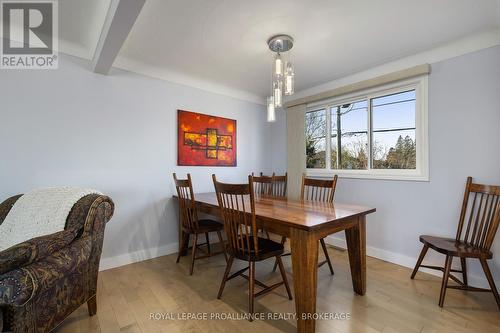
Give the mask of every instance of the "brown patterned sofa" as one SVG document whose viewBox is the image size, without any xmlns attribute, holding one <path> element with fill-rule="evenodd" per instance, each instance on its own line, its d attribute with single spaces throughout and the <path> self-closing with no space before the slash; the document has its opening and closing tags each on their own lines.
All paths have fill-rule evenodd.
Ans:
<svg viewBox="0 0 500 333">
<path fill-rule="evenodd" d="M 92 194 L 82 198 L 74 205 L 67 219 L 65 230 L 51 235 L 35 238 L 0 252 L 0 332 L 49 332 L 82 304 L 87 303 L 89 315 L 94 315 L 97 309 L 96 302 L 97 279 L 105 226 L 106 222 L 112 217 L 114 210 L 113 201 L 107 196 Z M 0 225 L 3 221 L 20 195 L 9 198 L 0 204 Z"/>
</svg>

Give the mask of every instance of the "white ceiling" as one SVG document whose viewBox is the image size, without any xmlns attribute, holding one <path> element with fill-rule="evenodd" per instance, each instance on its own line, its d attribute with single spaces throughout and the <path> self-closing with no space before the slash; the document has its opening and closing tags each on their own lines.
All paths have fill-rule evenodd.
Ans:
<svg viewBox="0 0 500 333">
<path fill-rule="evenodd" d="M 63 0 L 58 2 L 59 20 L 59 28 L 60 50 L 65 53 L 88 59 L 92 58 L 96 47 L 111 0 Z"/>
<path fill-rule="evenodd" d="M 118 66 L 183 83 L 190 82 L 228 88 L 261 98 L 269 93 L 271 56 L 265 41 L 277 32 L 291 34 L 296 42 L 291 55 L 296 68 L 296 90 L 301 90 L 397 59 L 427 50 L 464 37 L 500 28 L 500 0 L 492 0 L 326 0 L 147 0 L 115 63 Z M 92 57 L 110 0 L 60 0 L 60 23 L 61 51 L 87 58 Z"/>
</svg>

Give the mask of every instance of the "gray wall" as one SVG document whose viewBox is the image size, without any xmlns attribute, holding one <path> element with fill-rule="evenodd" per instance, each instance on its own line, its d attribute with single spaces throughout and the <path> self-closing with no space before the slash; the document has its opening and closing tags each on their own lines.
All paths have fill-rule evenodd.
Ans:
<svg viewBox="0 0 500 333">
<path fill-rule="evenodd" d="M 184 176 L 188 172 L 192 173 L 195 192 L 214 191 L 210 175 L 215 172 L 222 181 L 243 181 L 250 172 L 270 171 L 272 166 L 270 144 L 272 128 L 267 122 L 264 106 L 243 101 L 122 71 L 114 71 L 108 76 L 91 73 L 89 62 L 62 55 L 59 69 L 52 71 L 0 71 L 0 156 L 0 199 L 38 187 L 65 185 L 85 186 L 95 188 L 111 196 L 116 204 L 116 213 L 106 231 L 103 255 L 105 267 L 175 251 L 178 238 L 176 214 L 171 197 L 175 190 L 172 183 L 172 171 Z M 183 109 L 237 119 L 238 167 L 176 167 L 177 109 Z"/>
<path fill-rule="evenodd" d="M 350 179 L 339 179 L 336 196 L 337 201 L 376 207 L 378 212 L 368 217 L 367 234 L 368 253 L 375 256 L 407 266 L 413 266 L 421 248 L 418 238 L 421 234 L 441 235 L 451 237 L 455 236 L 466 177 L 473 176 L 476 182 L 500 185 L 500 107 L 498 102 L 500 95 L 500 47 L 495 47 L 433 64 L 429 80 L 429 134 L 430 156 L 430 182 L 422 182 Z M 493 246 L 494 258 L 490 265 L 497 281 L 500 281 L 500 235 Z M 483 274 L 479 264 L 473 263 L 471 268 L 472 282 L 484 284 Z M 342 245 L 343 235 L 339 234 L 330 239 L 334 244 Z M 431 260 L 442 265 L 445 258 L 434 255 Z"/>
</svg>

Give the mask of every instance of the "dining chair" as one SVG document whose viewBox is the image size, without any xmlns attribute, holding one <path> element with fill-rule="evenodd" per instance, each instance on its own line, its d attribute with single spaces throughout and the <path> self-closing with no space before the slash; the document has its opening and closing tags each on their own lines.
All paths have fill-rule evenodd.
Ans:
<svg viewBox="0 0 500 333">
<path fill-rule="evenodd" d="M 307 178 L 304 173 L 302 176 L 301 197 L 300 195 L 301 201 L 312 201 L 332 203 L 333 202 L 338 176 L 334 175 L 333 179 L 327 180 L 321 179 Z M 334 271 L 327 249 L 324 239 L 324 238 L 319 240 L 326 259 L 318 264 L 318 268 L 327 263 L 328 264 L 331 275 L 334 275 Z M 282 236 L 281 244 L 284 245 L 286 241 L 286 237 Z M 274 264 L 273 271 L 276 270 L 277 263 Z M 283 256 L 291 255 L 291 253 L 285 253 Z"/>
<path fill-rule="evenodd" d="M 264 295 L 282 285 L 285 286 L 289 299 L 293 300 L 281 258 L 285 248 L 280 243 L 264 238 L 258 237 L 257 231 L 255 207 L 255 197 L 253 185 L 252 176 L 248 176 L 248 184 L 227 184 L 216 181 L 216 175 L 212 175 L 220 210 L 224 223 L 224 227 L 228 240 L 227 250 L 229 254 L 229 258 L 225 272 L 222 279 L 217 298 L 221 298 L 226 282 L 236 277 L 241 276 L 248 280 L 250 322 L 253 318 L 254 308 L 254 299 L 259 296 Z M 255 279 L 255 263 L 274 257 L 278 263 L 283 281 L 269 286 Z M 235 258 L 247 262 L 249 266 L 239 270 L 229 276 L 233 262 Z M 264 289 L 256 293 L 254 292 L 255 284 Z M 248 270 L 250 275 L 242 274 Z"/>
<path fill-rule="evenodd" d="M 285 174 L 281 176 L 273 174 L 272 187 L 272 191 L 271 195 L 274 197 L 279 198 L 286 198 L 287 194 L 287 181 L 288 179 L 286 171 Z"/>
<path fill-rule="evenodd" d="M 223 253 L 227 262 L 227 255 L 225 251 L 225 245 L 223 241 L 221 232 L 223 229 L 223 224 L 219 222 L 209 219 L 198 219 L 191 178 L 189 172 L 186 179 L 178 179 L 175 172 L 173 174 L 174 182 L 178 194 L 179 212 L 181 223 L 181 244 L 179 253 L 177 257 L 176 263 L 179 263 L 181 254 L 188 249 L 189 245 L 190 236 L 194 234 L 194 241 L 192 247 L 192 252 L 190 268 L 190 275 L 193 274 L 195 260 L 206 258 Z M 212 253 L 210 246 L 209 235 L 212 232 L 216 232 L 223 251 Z M 205 234 L 206 243 L 198 244 L 198 235 Z M 197 250 L 201 250 L 205 255 L 196 257 Z M 206 250 L 200 246 L 206 245 Z"/>
<path fill-rule="evenodd" d="M 263 172 L 260 172 L 260 176 L 254 176 L 254 174 L 252 171 L 252 176 L 254 191 L 255 196 L 258 197 L 267 196 L 271 196 L 273 189 L 273 182 L 274 172 L 271 176 L 267 176 L 263 175 Z M 257 229 L 266 235 L 269 240 L 270 237 L 269 233 L 268 231 L 261 228 Z"/>
<path fill-rule="evenodd" d="M 274 173 L 270 176 L 265 176 L 261 171 L 260 176 L 255 176 L 252 172 L 252 177 L 255 196 L 268 196 L 272 195 L 273 189 L 273 181 Z"/>
<path fill-rule="evenodd" d="M 447 288 L 472 291 L 492 292 L 500 310 L 500 298 L 487 262 L 488 258 L 492 260 L 493 254 L 490 250 L 500 223 L 500 186 L 477 184 L 472 182 L 472 177 L 467 177 L 461 212 L 456 235 L 454 239 L 427 235 L 421 235 L 419 239 L 424 244 L 411 276 L 413 280 L 420 266 L 444 272 L 442 281 L 439 302 L 439 307 L 443 306 Z M 466 258 L 479 259 L 491 289 L 472 287 L 468 285 L 467 277 Z M 429 248 L 446 255 L 444 267 L 425 265 L 421 264 Z M 456 270 L 451 268 L 453 257 L 460 257 L 461 270 Z M 452 272 L 462 273 L 462 281 L 453 275 Z M 449 278 L 459 285 L 448 285 Z"/>
</svg>

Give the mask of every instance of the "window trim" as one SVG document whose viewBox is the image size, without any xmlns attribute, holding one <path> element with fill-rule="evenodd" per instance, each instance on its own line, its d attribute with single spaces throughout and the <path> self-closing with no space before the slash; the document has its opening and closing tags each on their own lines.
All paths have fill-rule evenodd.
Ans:
<svg viewBox="0 0 500 333">
<path fill-rule="evenodd" d="M 306 113 L 324 109 L 327 114 L 332 106 L 354 101 L 366 99 L 368 110 L 371 110 L 371 100 L 374 98 L 405 91 L 406 90 L 415 90 L 415 128 L 416 150 L 416 170 L 402 169 L 371 169 L 372 159 L 371 144 L 373 132 L 371 130 L 372 112 L 368 112 L 367 123 L 369 131 L 368 140 L 369 150 L 368 170 L 351 170 L 331 169 L 331 160 L 330 156 L 331 152 L 330 142 L 331 128 L 331 117 L 327 116 L 326 143 L 326 160 L 324 169 L 308 168 L 304 166 L 304 170 L 307 175 L 320 178 L 323 177 L 330 177 L 336 174 L 342 178 L 376 179 L 393 180 L 422 181 L 429 181 L 429 157 L 428 134 L 428 75 L 423 75 L 416 77 L 388 84 L 312 103 L 307 104 Z"/>
</svg>

